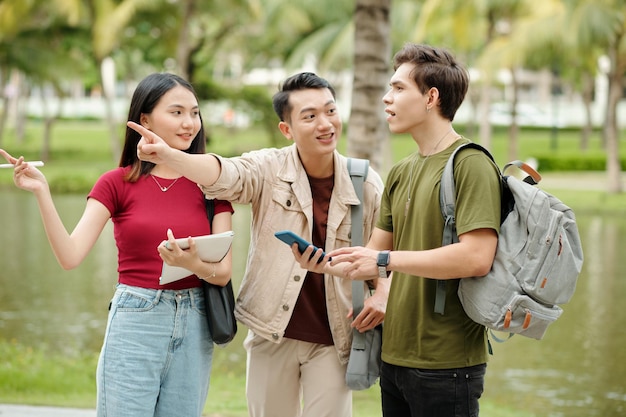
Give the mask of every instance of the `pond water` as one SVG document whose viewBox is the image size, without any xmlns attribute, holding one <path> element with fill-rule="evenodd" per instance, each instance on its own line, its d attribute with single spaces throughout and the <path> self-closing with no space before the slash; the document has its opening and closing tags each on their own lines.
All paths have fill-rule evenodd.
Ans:
<svg viewBox="0 0 626 417">
<path fill-rule="evenodd" d="M 626 218 L 579 216 L 578 221 L 585 253 L 585 263 L 573 300 L 564 307 L 563 316 L 550 328 L 542 341 L 516 336 L 503 344 L 494 343 L 494 354 L 489 361 L 484 398 L 495 404 L 543 417 L 626 416 L 626 337 L 621 326 L 626 322 L 626 310 L 620 306 L 626 296 L 626 280 L 621 277 L 626 271 Z M 29 193 L 4 189 L 0 193 L 0 310 L 0 340 L 13 340 L 28 346 L 48 348 L 69 355 L 82 351 L 97 352 L 100 348 L 106 320 L 108 305 L 115 287 L 117 254 L 109 225 L 84 263 L 75 270 L 65 271 L 57 264 L 44 234 L 35 200 Z M 234 227 L 234 283 L 237 290 L 243 272 L 247 252 L 250 214 L 247 206 L 235 206 Z M 245 352 L 241 346 L 246 329 L 241 326 L 237 339 L 226 348 L 216 350 L 214 368 L 245 373 Z M 85 196 L 65 195 L 54 198 L 65 225 L 72 229 L 83 211 Z"/>
</svg>

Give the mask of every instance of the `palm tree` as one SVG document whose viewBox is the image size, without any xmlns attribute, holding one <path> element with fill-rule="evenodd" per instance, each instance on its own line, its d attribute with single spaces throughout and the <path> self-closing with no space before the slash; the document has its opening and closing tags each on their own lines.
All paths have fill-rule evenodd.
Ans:
<svg viewBox="0 0 626 417">
<path fill-rule="evenodd" d="M 73 0 L 64 0 L 23 2 L 19 0 L 6 0 L 0 7 L 0 74 L 1 72 L 0 85 L 5 85 L 9 73 L 21 80 L 24 91 L 28 86 L 39 87 L 50 86 L 60 100 L 64 94 L 63 84 L 67 84 L 71 78 L 86 70 L 83 58 L 84 44 L 81 40 L 84 33 L 79 33 L 69 26 L 76 24 L 77 16 L 73 7 Z M 41 159 L 46 160 L 49 152 L 51 132 L 54 122 L 60 113 L 60 107 L 54 112 L 44 112 L 44 136 Z M 16 126 L 17 138 L 24 131 L 26 120 L 25 113 L 18 112 Z M 4 97 L 4 109 L 0 123 L 0 142 L 7 117 L 10 97 Z M 20 101 L 20 94 L 10 98 Z M 22 105 L 14 107 L 22 110 Z M 42 94 L 42 100 L 47 98 Z"/>
<path fill-rule="evenodd" d="M 369 159 L 373 167 L 379 171 L 383 168 L 384 156 L 388 154 L 388 130 L 384 117 L 383 105 L 381 100 L 388 82 L 389 74 L 389 60 L 391 52 L 390 23 L 390 17 L 391 0 L 357 0 L 354 18 L 355 23 L 354 38 L 354 78 L 352 94 L 352 104 L 348 130 L 348 154 L 356 157 Z"/>
<path fill-rule="evenodd" d="M 92 56 L 99 71 L 105 105 L 106 118 L 109 129 L 110 142 L 113 159 L 117 160 L 121 152 L 121 148 L 118 127 L 113 112 L 113 100 L 115 96 L 115 73 L 113 61 L 110 56 L 119 45 L 123 34 L 123 30 L 131 24 L 136 14 L 141 11 L 159 7 L 161 1 L 157 0 L 73 0 L 79 3 L 80 10 L 85 11 L 83 23 L 91 28 Z"/>
<path fill-rule="evenodd" d="M 493 81 L 500 66 L 497 64 L 479 65 L 478 59 L 492 43 L 504 26 L 513 12 L 519 5 L 519 0 L 478 0 L 474 1 L 456 0 L 426 0 L 421 8 L 415 29 L 410 33 L 409 37 L 412 41 L 431 43 L 451 48 L 455 54 L 459 55 L 466 66 L 476 69 L 473 74 L 467 99 L 471 102 L 471 110 L 474 114 L 467 129 L 471 135 L 473 130 L 472 121 L 478 121 L 478 134 L 480 143 L 487 148 L 491 149 L 491 127 L 489 119 L 489 113 L 492 97 Z M 404 15 L 411 15 L 405 11 Z"/>
<path fill-rule="evenodd" d="M 623 80 L 626 73 L 626 2 L 622 0 L 608 0 L 600 2 L 591 0 L 569 1 L 565 0 L 569 13 L 569 20 L 575 37 L 580 49 L 599 46 L 603 48 L 609 60 L 609 68 L 607 74 L 609 86 L 605 117 L 605 139 L 606 143 L 608 192 L 617 193 L 622 192 L 621 175 L 621 169 L 619 157 L 619 133 L 617 119 L 617 106 L 623 94 Z"/>
<path fill-rule="evenodd" d="M 249 34 L 255 37 L 252 41 L 256 52 L 251 57 L 255 63 L 264 62 L 282 64 L 289 71 L 312 64 L 325 75 L 331 71 L 341 71 L 352 66 L 353 55 L 354 27 L 353 23 L 354 3 L 348 0 L 301 0 L 297 2 L 286 0 L 264 0 L 264 15 L 262 20 L 250 30 Z"/>
<path fill-rule="evenodd" d="M 10 89 L 1 92 L 2 100 L 2 112 L 0 116 L 0 146 L 2 142 L 4 130 L 8 120 L 11 108 L 18 108 L 18 103 L 20 99 L 20 88 L 23 78 L 23 66 L 27 64 L 28 60 L 19 44 L 20 34 L 32 30 L 37 24 L 32 16 L 37 4 L 16 0 L 6 0 L 0 6 L 0 87 L 4 88 L 8 85 L 9 79 L 14 80 Z"/>
<path fill-rule="evenodd" d="M 547 51 L 558 50 L 558 45 L 553 49 L 549 48 L 554 45 L 555 39 L 560 39 L 560 32 L 555 33 L 551 26 L 561 29 L 558 22 L 562 20 L 562 6 L 560 0 L 508 0 L 502 7 L 493 11 L 499 17 L 495 22 L 497 28 L 496 34 L 482 53 L 478 61 L 482 70 L 506 68 L 510 77 L 510 96 L 508 102 L 510 107 L 511 121 L 509 128 L 509 139 L 508 160 L 517 159 L 519 127 L 517 121 L 517 106 L 519 98 L 519 74 L 522 69 L 531 67 L 540 68 L 552 68 L 556 57 Z"/>
<path fill-rule="evenodd" d="M 247 0 L 215 0 L 211 1 L 193 0 L 183 0 L 169 5 L 169 14 L 166 8 L 162 8 L 158 11 L 164 17 L 171 20 L 172 15 L 176 20 L 176 24 L 171 26 L 170 31 L 163 34 L 162 38 L 175 38 L 174 53 L 176 64 L 175 71 L 184 78 L 193 83 L 199 73 L 204 72 L 223 56 L 231 53 L 249 55 L 243 49 L 246 44 L 242 37 L 248 27 L 253 25 L 255 20 L 259 18 L 260 12 L 257 1 Z"/>
</svg>

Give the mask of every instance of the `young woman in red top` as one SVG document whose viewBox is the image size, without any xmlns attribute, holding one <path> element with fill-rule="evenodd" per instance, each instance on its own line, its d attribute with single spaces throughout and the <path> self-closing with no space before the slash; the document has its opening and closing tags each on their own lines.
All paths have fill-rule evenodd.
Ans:
<svg viewBox="0 0 626 417">
<path fill-rule="evenodd" d="M 218 285 L 225 285 L 231 277 L 231 253 L 218 263 L 208 263 L 201 260 L 192 241 L 188 250 L 181 250 L 174 242 L 174 237 L 198 236 L 231 230 L 232 205 L 228 202 L 216 201 L 213 225 L 208 222 L 203 194 L 196 184 L 165 165 L 158 165 L 138 160 L 136 151 L 141 135 L 127 127 L 124 148 L 119 167 L 103 174 L 89 193 L 84 213 L 71 234 L 65 228 L 54 205 L 46 179 L 38 169 L 0 149 L 0 153 L 10 163 L 15 165 L 14 178 L 16 186 L 35 194 L 49 241 L 60 265 L 66 269 L 73 269 L 82 262 L 94 245 L 110 218 L 113 223 L 115 240 L 118 250 L 118 283 L 111 304 L 105 336 L 97 371 L 97 416 L 168 417 L 176 415 L 201 416 L 208 389 L 213 347 L 204 311 L 204 298 L 200 278 Z M 189 153 L 205 153 L 205 137 L 197 98 L 191 84 L 173 74 L 157 73 L 147 77 L 137 86 L 131 101 L 128 120 L 133 121 L 156 133 L 173 147 Z M 163 262 L 190 270 L 194 274 L 165 285 L 160 285 L 159 280 Z"/>
</svg>

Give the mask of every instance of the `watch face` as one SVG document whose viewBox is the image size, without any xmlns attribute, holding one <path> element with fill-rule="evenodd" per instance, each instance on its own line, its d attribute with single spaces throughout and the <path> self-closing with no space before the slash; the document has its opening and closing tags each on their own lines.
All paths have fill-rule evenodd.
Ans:
<svg viewBox="0 0 626 417">
<path fill-rule="evenodd" d="M 378 253 L 377 264 L 380 267 L 385 267 L 388 265 L 389 261 L 389 251 L 382 251 Z"/>
<path fill-rule="evenodd" d="M 378 274 L 379 278 L 387 278 L 390 274 L 389 270 L 387 272 L 387 267 L 389 263 L 390 255 L 390 251 L 386 250 L 379 252 L 377 259 L 378 270 Z"/>
</svg>

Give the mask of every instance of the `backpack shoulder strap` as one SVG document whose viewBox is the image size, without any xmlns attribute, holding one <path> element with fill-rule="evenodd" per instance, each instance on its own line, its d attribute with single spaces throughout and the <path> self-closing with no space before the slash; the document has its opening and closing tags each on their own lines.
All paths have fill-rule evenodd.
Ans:
<svg viewBox="0 0 626 417">
<path fill-rule="evenodd" d="M 363 199 L 363 185 L 368 173 L 369 165 L 369 160 L 354 158 L 348 158 L 348 168 L 354 189 L 358 197 L 361 204 L 357 205 L 351 207 L 352 228 L 351 239 L 352 246 L 359 246 L 363 244 L 363 232 L 362 223 L 363 209 L 362 205 Z"/>
<path fill-rule="evenodd" d="M 351 246 L 359 246 L 363 245 L 363 185 L 368 173 L 369 165 L 369 160 L 354 158 L 348 158 L 348 168 L 354 189 L 359 199 L 360 204 L 351 206 Z M 352 283 L 353 318 L 357 316 L 363 308 L 364 304 L 364 293 L 363 282 L 354 280 Z M 354 328 L 352 346 L 355 349 L 365 349 L 365 333 L 360 333 Z"/>
<path fill-rule="evenodd" d="M 444 225 L 442 241 L 442 246 L 458 242 L 458 236 L 456 232 L 455 204 L 456 198 L 456 189 L 454 177 L 454 163 L 456 155 L 464 149 L 469 148 L 480 150 L 486 154 L 497 167 L 494 159 L 490 152 L 482 146 L 472 142 L 461 145 L 454 150 L 447 162 L 442 175 L 440 186 L 440 207 L 444 221 Z M 435 312 L 443 315 L 445 308 L 446 280 L 438 280 L 435 299 Z"/>
</svg>

